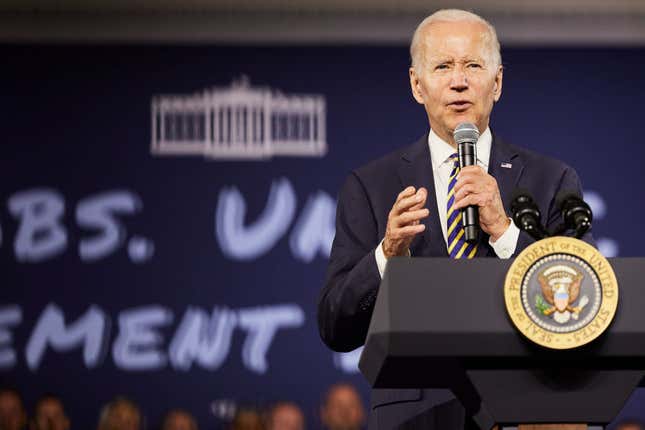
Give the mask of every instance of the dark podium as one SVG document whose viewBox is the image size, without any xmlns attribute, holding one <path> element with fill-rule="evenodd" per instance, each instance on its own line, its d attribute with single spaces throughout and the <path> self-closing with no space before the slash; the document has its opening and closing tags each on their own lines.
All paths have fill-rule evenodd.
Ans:
<svg viewBox="0 0 645 430">
<path fill-rule="evenodd" d="M 495 424 L 510 425 L 521 423 L 583 423 L 604 425 L 615 417 L 645 374 L 645 258 L 619 258 L 609 259 L 618 280 L 619 304 L 613 322 L 605 333 L 589 344 L 576 349 L 560 351 L 552 350 L 533 344 L 516 331 L 506 312 L 503 290 L 505 277 L 512 261 L 494 259 L 453 260 L 446 258 L 393 258 L 389 263 L 379 291 L 359 368 L 374 388 L 450 388 L 481 429 L 491 429 Z"/>
</svg>

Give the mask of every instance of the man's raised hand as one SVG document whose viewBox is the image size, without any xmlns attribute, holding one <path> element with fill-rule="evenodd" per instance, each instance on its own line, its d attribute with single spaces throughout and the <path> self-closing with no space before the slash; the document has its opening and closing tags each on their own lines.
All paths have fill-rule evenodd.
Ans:
<svg viewBox="0 0 645 430">
<path fill-rule="evenodd" d="M 417 191 L 414 186 L 409 186 L 398 195 L 397 199 L 389 213 L 385 236 L 382 247 L 384 255 L 387 258 L 394 256 L 404 256 L 408 254 L 409 246 L 415 236 L 425 230 L 425 225 L 419 222 L 429 215 L 429 210 L 424 207 L 427 199 L 427 191 L 424 187 L 420 187 Z"/>
</svg>

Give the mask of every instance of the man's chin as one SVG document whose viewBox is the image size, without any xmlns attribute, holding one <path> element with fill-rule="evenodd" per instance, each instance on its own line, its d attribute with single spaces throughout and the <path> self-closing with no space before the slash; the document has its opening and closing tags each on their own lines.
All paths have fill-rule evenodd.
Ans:
<svg viewBox="0 0 645 430">
<path fill-rule="evenodd" d="M 450 129 L 453 130 L 460 124 L 467 122 L 475 125 L 479 129 L 479 122 L 475 115 L 471 113 L 465 112 L 467 113 L 457 115 L 453 115 L 450 122 Z M 485 130 L 479 130 L 479 133 L 483 132 Z"/>
<path fill-rule="evenodd" d="M 462 116 L 454 116 L 453 121 L 452 120 L 450 129 L 453 131 L 459 124 L 466 123 L 471 123 L 476 125 L 477 127 L 477 120 L 471 115 L 464 115 Z"/>
</svg>

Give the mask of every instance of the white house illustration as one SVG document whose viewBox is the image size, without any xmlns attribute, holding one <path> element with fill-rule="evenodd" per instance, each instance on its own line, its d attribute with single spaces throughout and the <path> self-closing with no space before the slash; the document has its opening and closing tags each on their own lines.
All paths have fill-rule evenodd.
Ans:
<svg viewBox="0 0 645 430">
<path fill-rule="evenodd" d="M 151 137 L 151 152 L 155 155 L 201 155 L 214 159 L 265 159 L 276 156 L 321 157 L 326 154 L 326 111 L 325 100 L 322 95 L 286 95 L 265 87 L 251 87 L 248 78 L 243 77 L 224 88 L 213 88 L 189 95 L 161 95 L 153 97 L 151 105 L 152 124 Z"/>
</svg>

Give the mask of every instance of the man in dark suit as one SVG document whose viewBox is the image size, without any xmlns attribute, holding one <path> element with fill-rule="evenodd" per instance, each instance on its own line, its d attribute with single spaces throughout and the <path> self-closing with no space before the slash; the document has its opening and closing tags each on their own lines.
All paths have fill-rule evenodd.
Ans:
<svg viewBox="0 0 645 430">
<path fill-rule="evenodd" d="M 507 258 L 514 256 L 532 242 L 531 238 L 518 230 L 508 217 L 511 195 L 516 188 L 529 189 L 546 220 L 547 228 L 552 229 L 560 220 L 554 197 L 562 190 L 582 190 L 575 170 L 561 162 L 506 143 L 491 134 L 489 120 L 493 105 L 501 96 L 503 72 L 499 44 L 493 27 L 477 15 L 459 10 L 442 10 L 426 18 L 415 31 L 411 46 L 412 64 L 409 71 L 412 94 L 418 103 L 424 105 L 431 130 L 417 142 L 354 171 L 348 177 L 340 193 L 337 211 L 336 232 L 331 253 L 326 283 L 319 300 L 318 321 L 321 338 L 334 351 L 351 351 L 364 343 L 380 281 L 388 259 L 393 256 L 447 257 L 456 258 L 490 257 Z M 466 428 L 471 425 L 462 407 L 448 390 L 373 390 L 370 426 L 385 429 L 400 427 L 449 430 Z M 455 160 L 456 146 L 451 132 L 462 122 L 474 123 L 481 133 L 477 146 L 477 165 L 459 169 Z M 478 244 L 472 246 L 464 241 L 459 209 L 477 204 L 482 235 Z"/>
</svg>

